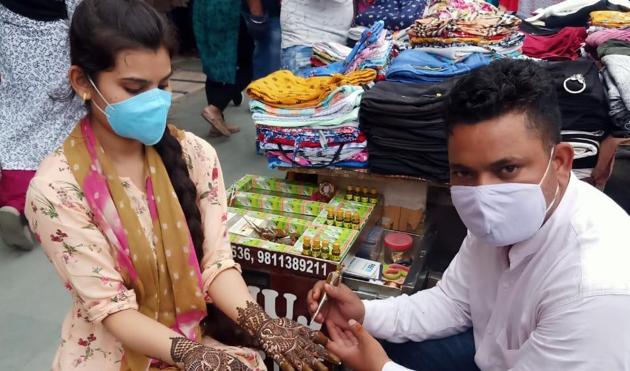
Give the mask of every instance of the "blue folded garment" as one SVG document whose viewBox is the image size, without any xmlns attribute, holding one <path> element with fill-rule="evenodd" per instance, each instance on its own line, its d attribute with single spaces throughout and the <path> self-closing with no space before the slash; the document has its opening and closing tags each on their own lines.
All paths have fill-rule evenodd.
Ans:
<svg viewBox="0 0 630 371">
<path fill-rule="evenodd" d="M 440 82 L 450 78 L 465 74 L 475 69 L 486 65 L 492 62 L 492 58 L 489 54 L 474 52 L 462 59 L 455 61 L 447 57 L 420 50 L 411 49 L 403 52 L 393 61 L 387 72 L 387 80 L 402 82 L 418 83 L 425 82 Z"/>
</svg>

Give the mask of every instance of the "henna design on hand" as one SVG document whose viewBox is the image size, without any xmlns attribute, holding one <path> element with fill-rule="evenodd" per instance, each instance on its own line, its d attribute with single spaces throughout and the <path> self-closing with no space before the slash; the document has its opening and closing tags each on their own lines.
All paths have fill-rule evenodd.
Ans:
<svg viewBox="0 0 630 371">
<path fill-rule="evenodd" d="M 336 357 L 330 356 L 324 348 L 316 343 L 322 344 L 328 339 L 320 333 L 312 331 L 306 327 L 286 318 L 271 319 L 257 303 L 247 302 L 245 308 L 238 308 L 238 324 L 257 340 L 262 349 L 284 370 L 290 370 L 294 368 L 300 371 L 327 370 L 321 360 L 327 360 L 335 363 L 339 361 Z"/>
<path fill-rule="evenodd" d="M 208 371 L 215 370 L 238 371 L 245 371 L 250 369 L 239 360 L 225 352 L 211 348 L 182 337 L 171 338 L 171 356 L 173 360 L 180 369 L 186 371 Z"/>
</svg>

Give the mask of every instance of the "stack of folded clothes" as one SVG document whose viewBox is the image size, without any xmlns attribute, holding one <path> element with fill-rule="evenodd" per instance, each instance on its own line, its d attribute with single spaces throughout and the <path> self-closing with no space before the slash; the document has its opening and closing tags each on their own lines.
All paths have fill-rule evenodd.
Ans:
<svg viewBox="0 0 630 371">
<path fill-rule="evenodd" d="M 250 108 L 257 132 L 258 148 L 266 155 L 270 167 L 366 167 L 368 158 L 366 137 L 361 133 L 358 127 L 359 106 L 364 92 L 363 86 L 372 82 L 376 76 L 375 70 L 363 70 L 344 75 L 334 75 L 330 77 L 318 77 L 304 78 L 294 75 L 288 71 L 279 71 L 254 82 L 246 90 L 251 99 Z"/>
<path fill-rule="evenodd" d="M 515 16 L 504 13 L 492 5 L 482 0 L 435 0 L 428 9 L 423 18 L 417 20 L 410 30 L 411 43 L 415 46 L 426 47 L 441 47 L 474 46 L 494 47 L 498 53 L 506 49 L 512 49 L 522 43 L 522 35 L 516 38 L 521 20 Z"/>
<path fill-rule="evenodd" d="M 311 59 L 311 65 L 318 67 L 323 66 L 345 60 L 345 59 L 350 53 L 352 49 L 344 45 L 334 42 L 322 42 L 313 44 L 313 53 Z"/>
<path fill-rule="evenodd" d="M 364 94 L 359 115 L 360 129 L 366 134 L 370 156 L 369 169 L 373 173 L 412 176 L 440 182 L 448 181 L 449 177 L 447 149 L 447 139 L 443 114 L 445 99 L 454 85 L 454 79 L 435 84 L 413 84 L 388 81 L 380 82 Z"/>
<path fill-rule="evenodd" d="M 412 25 L 416 19 L 421 18 L 425 9 L 428 0 L 374 0 L 363 9 L 359 9 L 355 18 L 355 24 L 368 27 L 372 26 L 376 21 L 383 20 L 385 27 L 389 30 L 396 31 L 404 29 Z"/>
<path fill-rule="evenodd" d="M 608 113 L 612 121 L 611 134 L 617 137 L 630 137 L 630 13 L 614 11 L 595 11 L 590 14 L 590 26 L 588 30 L 589 35 L 586 40 L 587 47 L 591 54 L 600 59 L 605 67 L 602 72 L 605 89 L 608 97 Z"/>
<path fill-rule="evenodd" d="M 630 55 L 630 13 L 626 13 L 613 11 L 597 11 L 591 13 L 590 26 L 587 31 L 588 35 L 586 41 L 587 49 L 595 58 L 600 59 L 607 55 Z"/>
<path fill-rule="evenodd" d="M 610 133 L 616 137 L 630 137 L 630 56 L 619 54 L 611 54 L 603 57 L 602 60 L 606 67 L 603 73 L 605 87 L 608 94 L 608 106 L 613 128 Z"/>
<path fill-rule="evenodd" d="M 382 74 L 391 59 L 394 49 L 394 45 L 391 34 L 385 29 L 383 21 L 378 21 L 372 26 L 364 31 L 359 40 L 344 60 L 323 66 L 319 67 L 307 68 L 299 72 L 303 76 L 329 76 L 335 74 L 346 74 L 356 71 L 366 69 L 373 69 Z"/>
</svg>

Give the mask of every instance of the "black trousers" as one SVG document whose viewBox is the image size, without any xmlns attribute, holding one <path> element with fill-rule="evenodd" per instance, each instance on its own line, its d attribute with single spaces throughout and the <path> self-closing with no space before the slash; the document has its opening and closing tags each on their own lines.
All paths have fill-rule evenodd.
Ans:
<svg viewBox="0 0 630 371">
<path fill-rule="evenodd" d="M 252 80 L 253 72 L 253 60 L 254 42 L 248 31 L 245 21 L 241 16 L 240 21 L 238 40 L 237 53 L 236 79 L 234 84 L 227 84 L 222 82 L 218 82 L 207 79 L 205 87 L 207 101 L 209 105 L 214 105 L 223 111 L 234 97 L 238 96 Z"/>
</svg>

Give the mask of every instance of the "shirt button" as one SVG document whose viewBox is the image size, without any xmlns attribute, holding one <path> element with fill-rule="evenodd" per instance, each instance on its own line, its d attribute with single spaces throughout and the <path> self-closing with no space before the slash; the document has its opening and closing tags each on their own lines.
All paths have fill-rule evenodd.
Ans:
<svg viewBox="0 0 630 371">
<path fill-rule="evenodd" d="M 507 288 L 505 289 L 509 288 L 510 285 L 508 283 L 504 283 L 502 284 L 503 288 Z"/>
</svg>

